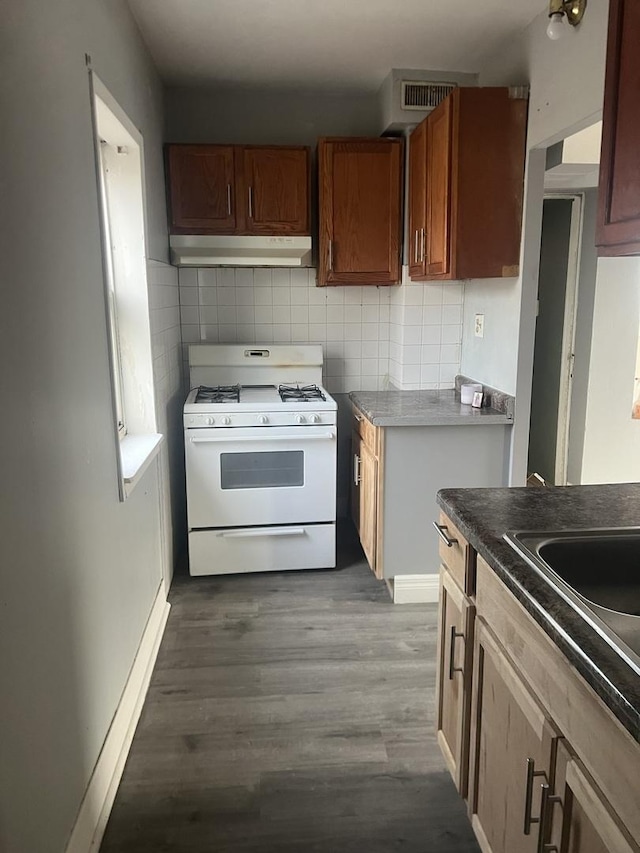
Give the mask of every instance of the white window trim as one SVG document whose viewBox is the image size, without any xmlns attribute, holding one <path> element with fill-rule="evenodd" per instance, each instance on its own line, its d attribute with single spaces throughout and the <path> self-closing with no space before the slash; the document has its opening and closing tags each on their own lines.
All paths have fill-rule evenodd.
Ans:
<svg viewBox="0 0 640 853">
<path fill-rule="evenodd" d="M 150 332 L 148 310 L 148 294 L 146 300 L 146 315 L 143 327 L 149 331 L 146 399 L 143 417 L 138 417 L 138 422 L 133 424 L 134 418 L 128 418 L 124 400 L 124 379 L 121 373 L 121 363 L 118 330 L 117 306 L 114 297 L 114 275 L 112 265 L 107 195 L 104 178 L 97 110 L 96 98 L 100 99 L 135 142 L 139 151 L 142 187 L 143 253 L 146 273 L 146 245 L 147 227 L 143 145 L 142 136 L 109 92 L 88 66 L 94 139 L 97 187 L 100 201 L 99 213 L 102 242 L 103 276 L 105 295 L 105 310 L 108 326 L 108 342 L 114 436 L 116 443 L 116 461 L 119 496 L 121 501 L 126 500 L 160 451 L 164 436 L 157 432 L 152 362 L 150 348 Z"/>
</svg>

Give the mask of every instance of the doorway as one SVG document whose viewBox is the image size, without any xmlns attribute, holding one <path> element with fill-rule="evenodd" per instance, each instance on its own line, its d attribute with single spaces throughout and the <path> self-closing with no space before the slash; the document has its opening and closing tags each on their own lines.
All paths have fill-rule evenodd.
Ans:
<svg viewBox="0 0 640 853">
<path fill-rule="evenodd" d="M 554 195 L 545 196 L 543 207 L 542 232 L 538 289 L 538 306 L 535 337 L 528 460 L 528 470 L 531 480 L 551 485 L 566 485 L 572 385 L 581 236 L 583 220 L 583 194 Z"/>
</svg>

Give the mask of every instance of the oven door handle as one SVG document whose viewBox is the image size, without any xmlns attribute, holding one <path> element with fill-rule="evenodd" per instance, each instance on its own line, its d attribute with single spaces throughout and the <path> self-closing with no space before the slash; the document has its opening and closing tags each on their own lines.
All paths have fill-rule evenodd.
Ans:
<svg viewBox="0 0 640 853">
<path fill-rule="evenodd" d="M 336 437 L 334 432 L 306 435 L 302 434 L 290 435 L 274 435 L 270 436 L 263 433 L 259 435 L 249 436 L 230 436 L 228 431 L 225 436 L 197 436 L 199 435 L 190 436 L 189 441 L 192 443 L 216 443 L 225 442 L 231 445 L 240 442 L 264 442 L 269 443 L 273 441 L 286 441 L 296 443 L 300 441 L 319 440 L 332 440 Z"/>
<path fill-rule="evenodd" d="M 304 535 L 307 530 L 303 527 L 282 527 L 280 528 L 251 528 L 243 530 L 223 531 L 216 533 L 219 538 L 249 538 L 271 536 L 293 536 Z"/>
</svg>

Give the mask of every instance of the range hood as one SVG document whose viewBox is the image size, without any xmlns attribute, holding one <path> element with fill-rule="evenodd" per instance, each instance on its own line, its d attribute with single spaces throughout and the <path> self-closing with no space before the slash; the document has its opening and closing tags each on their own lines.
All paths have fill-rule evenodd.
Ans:
<svg viewBox="0 0 640 853">
<path fill-rule="evenodd" d="M 300 237 L 274 236 L 170 235 L 171 262 L 178 266 L 235 266 L 312 267 L 312 241 L 310 236 Z"/>
</svg>

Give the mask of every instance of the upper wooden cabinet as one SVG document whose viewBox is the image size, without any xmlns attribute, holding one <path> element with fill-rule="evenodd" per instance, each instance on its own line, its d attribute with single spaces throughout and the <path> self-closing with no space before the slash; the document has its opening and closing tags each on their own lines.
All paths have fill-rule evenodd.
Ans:
<svg viewBox="0 0 640 853">
<path fill-rule="evenodd" d="M 167 165 L 169 182 L 171 231 L 175 233 L 206 233 L 227 234 L 236 232 L 236 213 L 234 151 L 233 146 L 201 145 L 168 145 L 167 150 Z"/>
<path fill-rule="evenodd" d="M 600 255 L 619 256 L 640 254 L 640 159 L 637 154 L 640 143 L 640 111 L 638 107 L 638 93 L 640 89 L 640 52 L 637 47 L 640 36 L 640 4 L 635 0 L 610 0 L 606 72 L 596 240 Z"/>
<path fill-rule="evenodd" d="M 167 162 L 170 204 L 170 231 L 176 234 L 306 235 L 310 233 L 309 201 L 310 193 L 309 149 L 304 147 L 195 145 L 172 145 L 167 145 Z"/>
<path fill-rule="evenodd" d="M 443 280 L 517 276 L 519 268 L 525 153 L 527 101 L 507 88 L 457 88 L 412 132 L 409 144 L 409 261 L 411 278 L 419 280 Z"/>
<path fill-rule="evenodd" d="M 375 139 L 320 139 L 318 147 L 320 208 L 318 285 L 368 284 L 386 286 L 400 281 L 401 213 L 403 142 L 398 139 L 379 138 Z"/>
<path fill-rule="evenodd" d="M 410 178 L 409 197 L 409 240 L 408 251 L 409 273 L 412 278 L 417 278 L 425 275 L 424 261 L 425 249 L 423 242 L 426 238 L 427 182 L 427 121 L 422 121 L 411 134 L 408 152 L 408 164 Z"/>
</svg>

